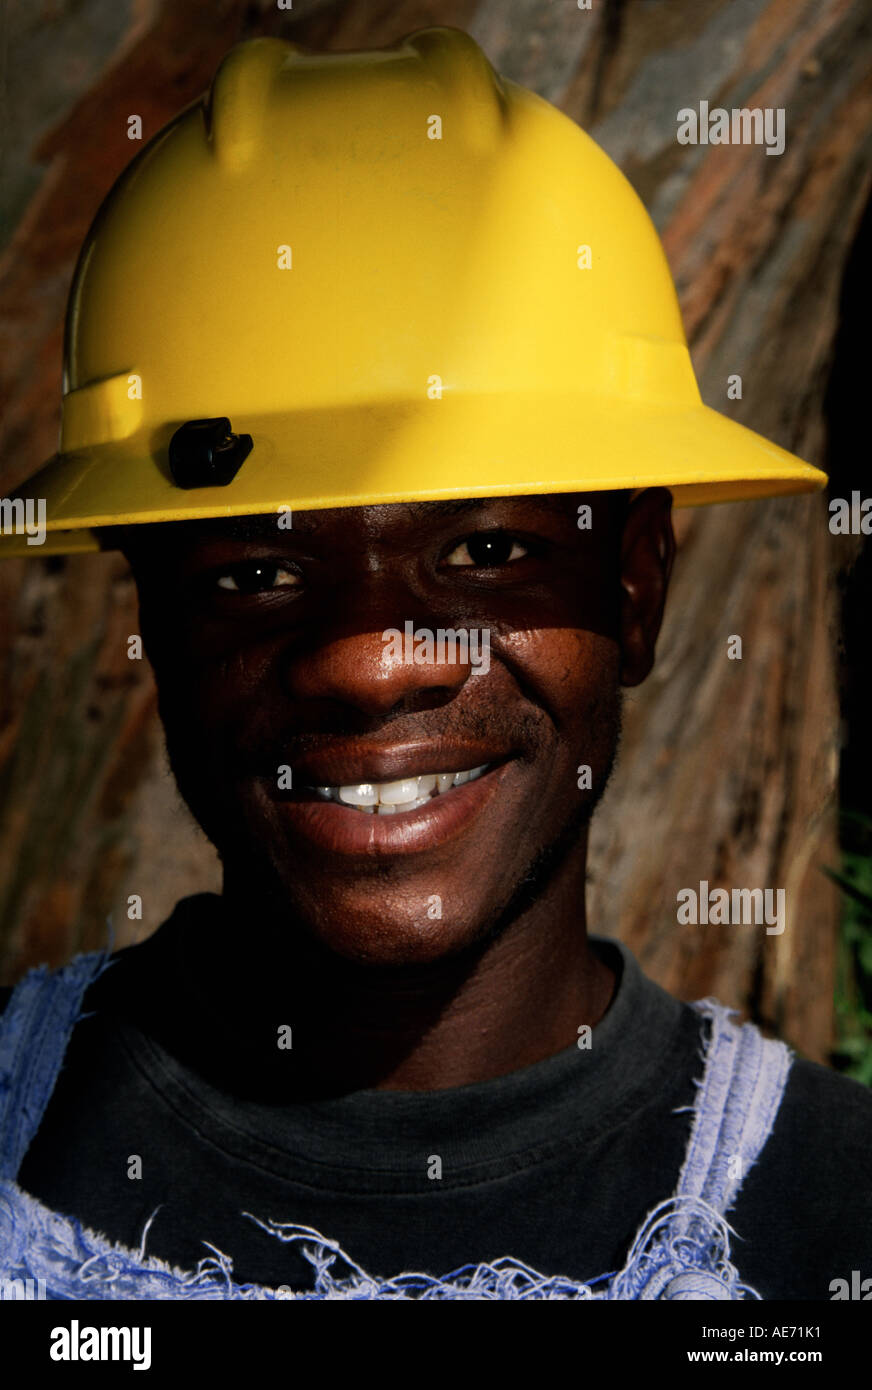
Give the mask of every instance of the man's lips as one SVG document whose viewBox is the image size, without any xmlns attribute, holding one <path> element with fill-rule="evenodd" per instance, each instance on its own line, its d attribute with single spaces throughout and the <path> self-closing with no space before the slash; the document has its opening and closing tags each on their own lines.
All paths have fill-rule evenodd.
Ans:
<svg viewBox="0 0 872 1390">
<path fill-rule="evenodd" d="M 391 815 L 367 815 L 354 808 L 337 802 L 317 799 L 315 792 L 302 798 L 280 790 L 275 779 L 258 779 L 262 794 L 269 798 L 273 812 L 294 832 L 313 846 L 332 854 L 388 857 L 431 850 L 463 833 L 484 810 L 506 780 L 511 780 L 518 760 L 504 758 L 478 778 L 434 796 L 416 809 Z M 422 774 L 424 769 L 421 763 L 405 761 L 399 773 Z M 392 772 L 379 778 L 358 776 L 358 781 L 386 781 L 394 777 Z M 445 762 L 437 762 L 438 770 L 446 770 Z M 344 776 L 349 770 L 346 763 L 342 770 Z"/>
<path fill-rule="evenodd" d="M 452 772 L 457 773 L 487 764 L 492 768 L 512 757 L 514 751 L 477 742 L 461 743 L 418 742 L 368 749 L 337 741 L 316 754 L 302 755 L 298 758 L 279 755 L 265 772 L 276 780 L 278 766 L 285 764 L 291 767 L 294 787 L 342 786 L 403 780 L 418 776 Z"/>
</svg>

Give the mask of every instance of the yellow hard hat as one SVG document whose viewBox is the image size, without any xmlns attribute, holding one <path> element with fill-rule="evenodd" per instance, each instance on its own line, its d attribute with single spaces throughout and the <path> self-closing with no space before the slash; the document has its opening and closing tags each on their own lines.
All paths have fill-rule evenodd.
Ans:
<svg viewBox="0 0 872 1390">
<path fill-rule="evenodd" d="M 208 92 L 160 131 L 123 172 L 99 209 L 76 266 L 67 312 L 60 450 L 17 494 L 45 502 L 46 544 L 29 546 L 23 534 L 0 536 L 0 554 L 33 554 L 98 549 L 91 527 L 416 500 L 669 486 L 678 505 L 816 490 L 827 475 L 701 403 L 668 264 L 654 225 L 626 177 L 589 136 L 548 101 L 496 73 L 472 38 L 456 28 L 431 26 L 382 51 L 316 54 L 276 37 L 253 38 L 227 52 Z"/>
</svg>

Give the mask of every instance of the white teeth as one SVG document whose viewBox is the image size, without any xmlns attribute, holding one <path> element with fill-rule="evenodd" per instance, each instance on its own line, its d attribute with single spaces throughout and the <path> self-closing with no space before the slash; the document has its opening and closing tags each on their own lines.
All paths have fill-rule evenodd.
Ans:
<svg viewBox="0 0 872 1390">
<path fill-rule="evenodd" d="M 417 809 L 435 797 L 479 777 L 491 766 L 485 764 L 476 768 L 455 773 L 429 774 L 387 782 L 350 784 L 337 787 L 319 786 L 314 789 L 322 799 L 340 802 L 350 808 L 370 814 L 393 814 Z"/>
<path fill-rule="evenodd" d="M 342 786 L 338 789 L 338 798 L 345 803 L 357 806 L 376 806 L 379 801 L 379 795 L 377 789 L 371 784 L 358 784 L 354 785 Z"/>
<path fill-rule="evenodd" d="M 398 805 L 414 801 L 418 793 L 417 779 L 413 778 L 403 780 L 378 784 L 379 802 L 383 805 Z"/>
</svg>

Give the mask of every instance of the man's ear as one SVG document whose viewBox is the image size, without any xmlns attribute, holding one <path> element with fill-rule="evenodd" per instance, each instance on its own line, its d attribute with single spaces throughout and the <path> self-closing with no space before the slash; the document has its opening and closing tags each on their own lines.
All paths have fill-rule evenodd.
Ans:
<svg viewBox="0 0 872 1390">
<path fill-rule="evenodd" d="M 663 617 L 668 586 L 675 554 L 675 541 L 671 518 L 672 496 L 668 488 L 648 488 L 628 505 L 621 543 L 619 568 L 621 591 L 620 634 L 621 656 L 620 680 L 623 686 L 637 686 L 647 677 L 653 665 L 656 643 Z"/>
</svg>

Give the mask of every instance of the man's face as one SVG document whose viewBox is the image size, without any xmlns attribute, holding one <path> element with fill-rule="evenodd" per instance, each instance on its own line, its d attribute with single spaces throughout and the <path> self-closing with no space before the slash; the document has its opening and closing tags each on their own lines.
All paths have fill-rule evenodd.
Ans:
<svg viewBox="0 0 872 1390">
<path fill-rule="evenodd" d="M 633 503 L 626 526 L 615 495 L 603 493 L 379 506 L 294 513 L 291 530 L 279 528 L 276 515 L 132 529 L 130 556 L 138 582 L 144 643 L 155 669 L 169 753 L 181 792 L 236 882 L 250 884 L 252 902 L 268 901 L 332 952 L 359 963 L 418 964 L 449 956 L 481 940 L 510 914 L 532 872 L 584 847 L 584 825 L 609 776 L 620 728 L 620 684 L 637 684 L 649 669 L 672 558 L 668 492 L 655 488 Z M 593 513 L 590 530 L 578 525 L 585 506 Z M 347 796 L 376 806 L 346 805 Z"/>
</svg>

